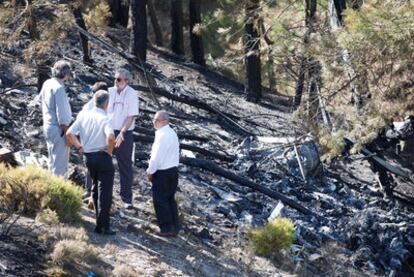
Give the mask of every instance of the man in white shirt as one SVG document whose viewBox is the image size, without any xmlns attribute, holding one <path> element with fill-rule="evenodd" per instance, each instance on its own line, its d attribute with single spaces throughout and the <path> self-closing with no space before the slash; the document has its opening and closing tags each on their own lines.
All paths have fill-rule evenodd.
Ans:
<svg viewBox="0 0 414 277">
<path fill-rule="evenodd" d="M 153 202 L 160 231 L 158 235 L 166 237 L 174 237 L 178 234 L 180 227 L 177 206 L 175 199 L 175 194 L 178 184 L 179 145 L 179 141 L 176 132 L 169 126 L 169 116 L 167 112 L 163 111 L 158 111 L 154 117 L 153 123 L 156 130 L 154 142 L 152 146 L 151 155 L 147 172 L 148 179 L 152 184 Z"/>
<path fill-rule="evenodd" d="M 88 203 L 89 199 L 91 195 L 92 184 L 92 180 L 90 176 L 88 169 L 85 175 L 85 193 L 83 194 L 83 198 L 85 203 Z M 86 114 L 86 115 L 90 112 L 95 108 L 95 100 L 93 96 L 82 108 L 82 109 L 78 114 L 76 118 L 78 119 L 80 117 Z M 99 81 L 101 82 L 96 82 L 92 87 L 92 92 L 95 93 L 100 90 L 108 91 L 108 86 L 106 82 Z"/>
<path fill-rule="evenodd" d="M 114 176 L 114 168 L 112 160 L 112 154 L 115 144 L 115 138 L 110 119 L 106 113 L 109 100 L 109 94 L 105 91 L 101 90 L 95 93 L 94 98 L 96 107 L 92 109 L 89 113 L 77 118 L 73 124 L 68 130 L 66 135 L 70 144 L 75 146 L 81 154 L 85 154 L 87 167 L 93 181 L 92 193 L 96 214 L 96 225 L 95 232 L 107 235 L 112 235 L 116 233 L 110 229 L 109 218 L 109 214 L 112 202 L 112 195 Z M 80 135 L 81 144 L 75 135 Z"/>
<path fill-rule="evenodd" d="M 138 93 L 128 85 L 132 77 L 131 73 L 125 69 L 119 69 L 115 75 L 115 86 L 108 89 L 109 99 L 108 113 L 110 113 L 112 117 L 112 123 L 116 137 L 116 141 L 114 153 L 116 157 L 120 174 L 120 196 L 125 205 L 125 208 L 129 209 L 132 208 L 132 193 L 133 171 L 132 167 L 133 137 L 133 131 L 135 127 L 135 120 L 139 113 L 139 102 Z"/>
<path fill-rule="evenodd" d="M 72 119 L 72 113 L 68 97 L 65 90 L 64 82 L 70 78 L 71 74 L 71 68 L 69 63 L 63 60 L 60 60 L 53 65 L 52 72 L 52 78 L 45 81 L 40 92 L 43 120 L 43 130 L 46 141 L 48 152 L 48 168 L 54 175 L 61 176 L 65 176 L 67 170 L 69 159 L 69 149 L 67 146 L 65 134 Z"/>
</svg>

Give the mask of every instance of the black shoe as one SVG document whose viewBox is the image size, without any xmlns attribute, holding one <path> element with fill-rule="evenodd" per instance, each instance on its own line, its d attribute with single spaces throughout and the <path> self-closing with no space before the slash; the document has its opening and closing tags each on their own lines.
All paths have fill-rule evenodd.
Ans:
<svg viewBox="0 0 414 277">
<path fill-rule="evenodd" d="M 101 229 L 95 228 L 95 230 L 94 231 L 99 234 L 106 235 L 115 235 L 116 233 L 116 231 L 112 230 L 109 228 L 108 229 L 104 228 L 99 228 Z"/>
<path fill-rule="evenodd" d="M 115 235 L 116 233 L 117 232 L 109 228 L 108 229 L 104 228 L 102 230 L 102 234 L 105 235 Z"/>
</svg>

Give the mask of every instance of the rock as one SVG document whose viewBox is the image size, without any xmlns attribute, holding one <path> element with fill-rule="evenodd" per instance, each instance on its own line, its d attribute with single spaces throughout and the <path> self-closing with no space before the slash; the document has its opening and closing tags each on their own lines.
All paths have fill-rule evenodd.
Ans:
<svg viewBox="0 0 414 277">
<path fill-rule="evenodd" d="M 280 201 L 278 201 L 278 203 L 274 209 L 272 211 L 270 215 L 267 220 L 269 221 L 269 222 L 274 220 L 281 215 L 282 210 L 284 207 L 283 203 Z"/>
<path fill-rule="evenodd" d="M 5 125 L 9 122 L 8 121 L 4 119 L 4 118 L 0 116 L 0 123 L 1 125 Z"/>
<path fill-rule="evenodd" d="M 312 262 L 317 260 L 323 257 L 322 255 L 315 253 L 313 254 L 311 254 L 308 259 L 308 260 Z"/>
<path fill-rule="evenodd" d="M 29 165 L 27 164 L 35 165 L 40 167 L 47 168 L 48 158 L 40 154 L 35 153 L 25 150 L 22 151 L 19 151 L 14 154 L 14 156 L 19 166 Z"/>
<path fill-rule="evenodd" d="M 218 271 L 217 267 L 210 265 L 206 263 L 202 262 L 200 267 L 199 270 L 202 275 L 202 276 L 209 277 L 213 277 L 220 276 L 220 272 Z"/>
<path fill-rule="evenodd" d="M 209 230 L 205 228 L 201 228 L 201 230 L 198 230 L 194 232 L 194 235 L 199 238 L 201 239 L 212 240 L 214 239 L 212 235 L 210 234 Z"/>
<path fill-rule="evenodd" d="M 0 148 L 0 162 L 2 162 L 8 164 L 12 166 L 16 166 L 17 165 L 17 161 L 15 159 L 13 152 L 12 152 L 8 149 L 4 148 Z"/>
</svg>

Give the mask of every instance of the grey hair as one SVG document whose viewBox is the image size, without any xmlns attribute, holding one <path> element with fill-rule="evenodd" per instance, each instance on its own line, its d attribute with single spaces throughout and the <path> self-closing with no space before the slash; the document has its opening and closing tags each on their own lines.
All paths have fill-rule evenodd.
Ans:
<svg viewBox="0 0 414 277">
<path fill-rule="evenodd" d="M 109 94 L 104 90 L 97 90 L 99 91 L 95 92 L 94 97 L 95 106 L 99 108 L 103 109 L 107 104 L 109 100 Z"/>
<path fill-rule="evenodd" d="M 123 76 L 125 80 L 131 81 L 132 77 L 132 75 L 129 70 L 128 70 L 124 68 L 121 68 L 116 71 L 116 75 L 119 74 Z"/>
<path fill-rule="evenodd" d="M 63 79 L 66 75 L 71 73 L 71 67 L 70 63 L 64 60 L 59 60 L 53 65 L 52 70 L 52 76 L 56 78 Z"/>
<path fill-rule="evenodd" d="M 167 112 L 164 110 L 159 110 L 161 111 L 157 111 L 157 113 L 159 117 L 159 119 L 168 121 L 169 123 L 169 116 L 168 112 Z"/>
</svg>

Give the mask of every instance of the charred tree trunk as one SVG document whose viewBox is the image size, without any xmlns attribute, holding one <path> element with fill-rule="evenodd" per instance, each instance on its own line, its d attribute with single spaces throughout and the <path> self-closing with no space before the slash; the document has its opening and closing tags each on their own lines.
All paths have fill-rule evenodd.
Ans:
<svg viewBox="0 0 414 277">
<path fill-rule="evenodd" d="M 83 53 L 83 61 L 86 63 L 90 63 L 91 61 L 89 50 L 88 41 L 87 37 L 81 33 L 79 34 L 80 36 Z M 73 12 L 73 14 L 75 18 L 76 24 L 80 27 L 85 30 L 87 30 L 85 22 L 83 18 L 82 13 L 80 8 L 75 8 Z"/>
<path fill-rule="evenodd" d="M 183 19 L 182 0 L 171 0 L 171 19 L 172 23 L 171 42 L 171 48 L 174 53 L 178 55 L 183 55 L 184 53 L 183 30 Z"/>
<path fill-rule="evenodd" d="M 343 24 L 343 18 L 342 14 L 343 12 L 346 8 L 346 0 L 332 0 L 335 8 L 338 20 L 341 25 Z"/>
<path fill-rule="evenodd" d="M 115 24 L 120 24 L 121 26 L 126 27 L 128 26 L 129 12 L 129 0 L 111 0 L 109 4 L 112 15 L 110 25 L 115 26 L 117 25 Z"/>
<path fill-rule="evenodd" d="M 130 5 L 131 11 L 131 22 L 132 24 L 130 42 L 130 52 L 135 56 L 139 58 L 142 62 L 146 62 L 147 42 L 147 29 L 146 6 L 146 0 L 130 0 L 131 6 Z"/>
<path fill-rule="evenodd" d="M 201 34 L 197 34 L 193 32 L 193 29 L 196 25 L 201 23 L 200 6 L 200 0 L 190 0 L 189 2 L 190 24 L 190 39 L 191 47 L 193 62 L 200 65 L 205 66 L 204 51 L 203 43 Z"/>
<path fill-rule="evenodd" d="M 302 98 L 305 79 L 306 72 L 308 73 L 308 77 L 310 80 L 313 76 L 309 76 L 309 73 L 313 73 L 310 69 L 309 63 L 311 59 L 310 57 L 302 57 L 299 70 L 297 83 L 296 85 L 294 101 L 294 108 L 298 107 L 301 103 Z M 308 48 L 310 41 L 310 35 L 314 32 L 313 27 L 313 23 L 315 19 L 317 3 L 316 0 L 305 0 L 305 25 L 307 29 L 305 34 L 304 41 L 305 48 Z"/>
<path fill-rule="evenodd" d="M 320 63 L 312 58 L 311 57 L 308 61 L 309 68 L 308 72 L 309 80 L 309 87 L 308 110 L 309 123 L 315 122 L 317 121 L 319 101 L 319 97 L 318 97 L 321 80 L 321 68 Z"/>
<path fill-rule="evenodd" d="M 48 67 L 46 62 L 43 57 L 37 57 L 39 56 L 35 57 L 35 58 L 37 78 L 37 86 L 38 92 L 40 92 L 43 84 L 49 77 L 48 72 Z M 36 41 L 40 39 L 40 36 L 37 25 L 36 17 L 33 13 L 32 8 L 32 0 L 28 0 L 29 10 L 29 14 L 26 22 L 29 34 L 29 36 L 32 41 Z"/>
<path fill-rule="evenodd" d="M 299 67 L 298 79 L 297 80 L 295 91 L 294 102 L 293 104 L 295 109 L 300 106 L 302 98 L 305 80 L 306 67 L 307 63 L 307 60 L 304 56 L 301 60 Z"/>
<path fill-rule="evenodd" d="M 364 0 L 352 0 L 352 1 L 351 5 L 352 9 L 357 10 L 361 8 L 364 2 Z"/>
<path fill-rule="evenodd" d="M 260 38 L 257 23 L 258 12 L 259 4 L 260 0 L 246 0 L 246 4 L 245 11 L 246 9 L 245 30 L 245 55 L 246 73 L 247 85 L 246 89 L 248 93 L 247 98 L 251 101 L 258 102 L 262 97 L 261 74 L 260 47 Z"/>
<path fill-rule="evenodd" d="M 163 38 L 160 26 L 159 25 L 155 9 L 153 4 L 153 0 L 147 0 L 147 6 L 148 12 L 151 22 L 154 31 L 155 37 L 155 44 L 159 46 L 163 46 Z"/>
</svg>

